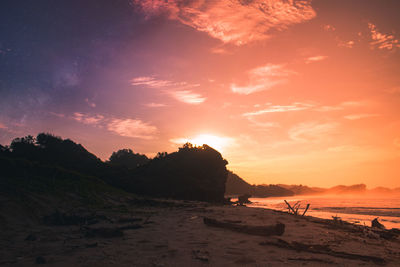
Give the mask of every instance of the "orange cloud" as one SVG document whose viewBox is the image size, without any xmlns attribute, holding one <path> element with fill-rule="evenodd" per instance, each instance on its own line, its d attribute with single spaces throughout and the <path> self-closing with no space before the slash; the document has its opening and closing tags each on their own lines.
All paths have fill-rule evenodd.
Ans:
<svg viewBox="0 0 400 267">
<path fill-rule="evenodd" d="M 1 123 L 0 124 L 0 129 L 8 129 L 8 127 Z"/>
<path fill-rule="evenodd" d="M 301 123 L 291 128 L 288 133 L 289 137 L 294 141 L 303 142 L 309 142 L 307 141 L 315 142 L 319 141 L 324 137 L 331 133 L 337 128 L 339 124 L 334 122 L 330 123 L 322 123 L 312 122 L 304 122 L 306 123 Z"/>
<path fill-rule="evenodd" d="M 262 91 L 267 90 L 279 84 L 287 82 L 287 77 L 296 73 L 289 70 L 284 69 L 284 65 L 278 65 L 268 64 L 248 71 L 249 83 L 244 86 L 239 86 L 235 84 L 231 84 L 231 90 L 235 93 L 248 95 L 253 93 Z"/>
<path fill-rule="evenodd" d="M 384 34 L 378 31 L 376 25 L 372 24 L 373 23 L 368 23 L 368 27 L 369 27 L 371 33 L 371 37 L 373 41 L 370 44 L 372 48 L 384 49 L 391 50 L 395 48 L 399 48 L 400 47 L 399 40 L 396 39 L 394 35 L 388 34 Z"/>
<path fill-rule="evenodd" d="M 208 33 L 212 37 L 219 39 L 225 43 L 233 43 L 237 45 L 241 45 L 253 41 L 268 39 L 270 30 L 282 30 L 291 25 L 301 23 L 309 20 L 315 17 L 316 13 L 311 5 L 311 0 L 254 0 L 250 1 L 236 0 L 221 0 L 217 1 L 195 0 L 190 1 L 176 0 L 164 1 L 166 0 L 134 0 L 133 2 L 140 7 L 147 16 L 151 16 L 163 14 L 168 16 L 171 19 L 176 20 L 197 30 Z"/>
<path fill-rule="evenodd" d="M 328 24 L 327 25 L 323 25 L 323 29 L 326 31 L 334 31 L 337 29 L 333 26 Z"/>
<path fill-rule="evenodd" d="M 378 114 L 350 114 L 352 115 L 348 115 L 344 116 L 345 119 L 352 120 L 356 120 L 365 118 L 374 117 L 381 116 Z"/>
<path fill-rule="evenodd" d="M 128 137 L 144 139 L 153 139 L 157 131 L 156 127 L 137 119 L 112 119 L 107 125 L 107 129 L 121 136 Z"/>
<path fill-rule="evenodd" d="M 203 103 L 206 99 L 206 97 L 204 97 L 201 95 L 197 93 L 195 93 L 190 90 L 182 90 L 180 91 L 175 91 L 169 92 L 173 97 L 179 101 L 189 104 L 199 104 Z"/>
<path fill-rule="evenodd" d="M 353 47 L 355 43 L 355 42 L 351 40 L 349 41 L 339 41 L 338 46 L 340 47 L 353 48 Z"/>
<path fill-rule="evenodd" d="M 329 57 L 327 56 L 315 56 L 311 57 L 308 57 L 306 60 L 306 64 L 312 63 L 315 62 L 321 61 Z"/>
<path fill-rule="evenodd" d="M 261 115 L 267 113 L 283 112 L 296 111 L 305 110 L 314 107 L 314 105 L 313 104 L 301 103 L 296 102 L 291 105 L 271 105 L 269 104 L 267 108 L 252 112 L 244 113 L 243 116 L 247 117 Z"/>
<path fill-rule="evenodd" d="M 334 106 L 322 106 L 315 108 L 316 111 L 325 112 L 341 110 L 343 110 L 346 108 L 359 107 L 367 105 L 367 102 L 365 101 L 346 101 Z"/>
</svg>

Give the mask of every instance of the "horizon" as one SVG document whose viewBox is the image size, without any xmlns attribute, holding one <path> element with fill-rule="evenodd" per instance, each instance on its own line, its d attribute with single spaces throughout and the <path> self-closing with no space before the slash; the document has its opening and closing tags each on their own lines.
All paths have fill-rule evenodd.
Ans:
<svg viewBox="0 0 400 267">
<path fill-rule="evenodd" d="M 19 4 L 14 1 L 4 2 L 0 14 L 0 107 L 0 144 L 8 145 L 12 139 L 40 132 L 49 132 L 80 144 L 104 161 L 116 150 L 126 148 L 153 158 L 159 152 L 172 152 L 186 142 L 199 146 L 206 144 L 219 151 L 230 164 L 226 167 L 251 184 L 284 184 L 328 188 L 339 185 L 365 184 L 369 188 L 400 188 L 400 42 L 400 2 L 396 0 L 381 1 L 377 0 L 321 1 L 228 1 L 210 2 L 198 0 L 188 2 L 182 1 L 118 0 L 58 1 L 45 0 L 40 2 Z"/>
</svg>

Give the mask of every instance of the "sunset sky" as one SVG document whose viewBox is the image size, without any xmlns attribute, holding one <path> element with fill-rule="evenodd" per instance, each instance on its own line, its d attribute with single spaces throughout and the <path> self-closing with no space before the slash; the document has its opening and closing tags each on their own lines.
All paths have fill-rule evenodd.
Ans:
<svg viewBox="0 0 400 267">
<path fill-rule="evenodd" d="M 229 163 L 227 167 L 252 184 L 302 184 L 323 187 L 364 183 L 371 188 L 377 186 L 400 187 L 400 1 L 396 0 L 167 0 L 58 0 L 2 0 L 0 4 L 0 144 L 8 144 L 13 138 L 41 132 L 50 132 L 79 143 L 104 160 L 120 148 L 131 148 L 136 152 L 153 156 L 159 151 L 173 152 L 186 140 L 199 145 L 206 143 L 219 150 Z"/>
</svg>

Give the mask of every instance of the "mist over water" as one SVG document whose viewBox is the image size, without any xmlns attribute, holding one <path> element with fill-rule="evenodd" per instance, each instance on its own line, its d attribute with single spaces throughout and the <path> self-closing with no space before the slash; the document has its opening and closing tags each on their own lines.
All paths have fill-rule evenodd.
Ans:
<svg viewBox="0 0 400 267">
<path fill-rule="evenodd" d="M 317 196 L 302 196 L 284 197 L 262 198 L 251 198 L 252 204 L 248 206 L 261 207 L 278 210 L 287 211 L 287 206 L 284 202 L 285 199 L 292 205 L 298 201 L 301 201 L 301 208 L 298 210 L 301 215 L 308 202 L 311 206 L 305 215 L 328 219 L 332 219 L 332 216 L 337 216 L 346 221 L 357 224 L 371 226 L 371 222 L 374 218 L 379 217 L 379 221 L 387 228 L 400 228 L 400 199 L 399 195 L 392 195 L 388 196 L 376 195 L 321 195 Z"/>
</svg>

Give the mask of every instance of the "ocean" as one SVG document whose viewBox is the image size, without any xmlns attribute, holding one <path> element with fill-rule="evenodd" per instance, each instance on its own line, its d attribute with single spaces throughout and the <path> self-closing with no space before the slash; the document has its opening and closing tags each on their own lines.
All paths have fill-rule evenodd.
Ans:
<svg viewBox="0 0 400 267">
<path fill-rule="evenodd" d="M 371 226 L 371 221 L 375 218 L 379 217 L 379 221 L 388 229 L 395 228 L 400 228 L 400 196 L 395 197 L 359 196 L 327 196 L 304 196 L 282 197 L 260 198 L 249 198 L 253 203 L 247 206 L 254 207 L 258 207 L 286 211 L 288 210 L 287 206 L 284 202 L 285 199 L 292 205 L 298 201 L 302 204 L 299 210 L 299 214 L 302 214 L 303 210 L 309 202 L 310 207 L 306 214 L 307 215 L 327 219 L 332 219 L 332 216 L 340 217 L 342 220 L 357 224 Z"/>
</svg>

